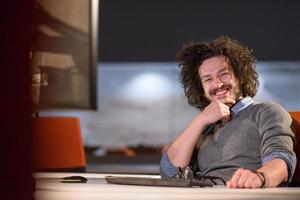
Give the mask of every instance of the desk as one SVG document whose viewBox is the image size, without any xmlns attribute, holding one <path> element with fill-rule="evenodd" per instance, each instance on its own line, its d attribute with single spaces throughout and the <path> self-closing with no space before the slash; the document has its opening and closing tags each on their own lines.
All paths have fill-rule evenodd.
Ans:
<svg viewBox="0 0 300 200">
<path fill-rule="evenodd" d="M 36 181 L 36 187 L 35 196 L 36 200 L 115 200 L 168 200 L 166 199 L 175 200 L 187 200 L 220 199 L 224 200 L 245 199 L 255 199 L 296 200 L 300 199 L 300 188 L 277 188 L 255 189 L 228 189 L 224 187 L 202 188 L 197 187 L 189 188 L 160 187 L 146 186 L 117 185 L 111 184 L 107 184 L 104 177 L 109 175 L 128 176 L 153 177 L 159 177 L 156 175 L 135 175 L 113 174 L 101 174 L 79 173 L 35 173 L 34 177 Z M 60 178 L 68 176 L 73 176 L 75 175 L 83 176 L 89 179 L 87 183 L 60 183 Z"/>
</svg>

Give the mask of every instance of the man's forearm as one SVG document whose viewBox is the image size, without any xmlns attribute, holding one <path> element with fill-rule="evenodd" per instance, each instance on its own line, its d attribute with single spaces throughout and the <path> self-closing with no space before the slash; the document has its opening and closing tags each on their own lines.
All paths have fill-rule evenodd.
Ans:
<svg viewBox="0 0 300 200">
<path fill-rule="evenodd" d="M 201 114 L 196 117 L 186 129 L 185 131 L 181 133 L 178 138 L 174 141 L 167 151 L 168 156 L 170 161 L 171 161 L 174 166 L 183 168 L 187 166 L 189 163 L 194 149 L 199 137 L 203 131 L 205 127 L 205 125 L 202 121 L 202 119 Z"/>
<path fill-rule="evenodd" d="M 267 181 L 266 186 L 269 187 L 275 187 L 282 183 L 282 182 L 287 181 L 288 177 L 288 170 L 286 162 L 284 160 L 277 158 L 266 163 L 260 168 L 257 171 L 264 173 L 266 175 Z"/>
<path fill-rule="evenodd" d="M 230 188 L 250 188 L 271 187 L 275 187 L 287 180 L 288 176 L 288 172 L 287 165 L 284 160 L 277 158 L 266 163 L 260 168 L 256 171 L 264 174 L 261 174 L 261 175 L 257 173 L 247 169 L 243 169 L 241 168 L 236 171 L 231 178 L 227 183 L 226 186 Z"/>
</svg>

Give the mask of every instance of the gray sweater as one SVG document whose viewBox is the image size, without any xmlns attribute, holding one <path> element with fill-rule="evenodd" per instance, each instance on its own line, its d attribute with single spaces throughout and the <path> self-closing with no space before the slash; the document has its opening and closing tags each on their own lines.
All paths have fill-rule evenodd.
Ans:
<svg viewBox="0 0 300 200">
<path fill-rule="evenodd" d="M 275 158 L 281 158 L 287 162 L 289 173 L 289 182 L 294 172 L 296 164 L 296 157 L 293 148 L 293 139 L 294 135 L 290 128 L 291 122 L 291 118 L 286 110 L 279 105 L 274 103 L 252 103 L 240 112 L 238 116 L 232 118 L 230 122 L 224 125 L 219 124 L 209 131 L 201 135 L 197 144 L 196 163 L 199 173 L 204 176 L 214 176 L 222 178 L 225 182 L 229 180 L 235 171 L 239 168 L 244 168 L 254 170 L 258 169 L 265 163 Z M 168 167 L 161 161 L 161 172 L 162 176 L 169 176 Z M 163 156 L 167 157 L 167 153 Z M 216 180 L 221 185 L 222 183 Z"/>
</svg>

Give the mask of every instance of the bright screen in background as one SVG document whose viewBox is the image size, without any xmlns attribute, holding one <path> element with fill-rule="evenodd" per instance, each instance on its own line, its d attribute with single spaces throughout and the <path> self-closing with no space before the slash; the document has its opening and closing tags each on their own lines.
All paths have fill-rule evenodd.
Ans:
<svg viewBox="0 0 300 200">
<path fill-rule="evenodd" d="M 169 96 L 172 90 L 171 89 L 171 80 L 169 80 L 169 77 L 165 76 L 165 75 L 153 72 L 146 72 L 131 78 L 133 79 L 127 82 L 122 88 L 122 94 L 121 92 L 122 97 L 129 101 L 138 102 L 146 101 L 149 102 L 165 98 Z"/>
<path fill-rule="evenodd" d="M 178 81 L 179 71 L 176 63 L 100 63 L 98 69 L 98 103 L 99 107 L 98 111 L 94 111 L 66 113 L 43 113 L 47 115 L 74 115 L 80 117 L 83 134 L 84 142 L 86 146 L 98 146 L 116 148 L 121 148 L 127 145 L 147 145 L 158 146 L 172 141 L 188 124 L 198 111 L 188 105 L 180 84 Z M 260 102 L 272 100 L 280 104 L 290 111 L 300 111 L 300 62 L 260 62 L 257 66 L 260 82 L 260 89 L 255 99 Z"/>
</svg>

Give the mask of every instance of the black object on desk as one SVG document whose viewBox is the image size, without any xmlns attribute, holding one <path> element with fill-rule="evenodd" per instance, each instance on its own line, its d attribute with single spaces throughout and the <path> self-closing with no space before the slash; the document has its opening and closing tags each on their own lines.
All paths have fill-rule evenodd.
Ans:
<svg viewBox="0 0 300 200">
<path fill-rule="evenodd" d="M 66 177 L 62 178 L 63 179 L 59 182 L 64 183 L 85 183 L 87 182 L 87 178 L 86 178 L 82 176 L 70 176 Z"/>
<path fill-rule="evenodd" d="M 164 179 L 158 178 L 138 177 L 126 177 L 110 176 L 106 176 L 105 179 L 108 183 L 113 184 L 132 185 L 154 186 L 174 187 L 191 187 L 195 186 L 202 187 L 211 187 L 214 185 L 209 183 L 195 179 Z"/>
</svg>

